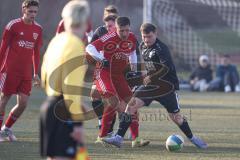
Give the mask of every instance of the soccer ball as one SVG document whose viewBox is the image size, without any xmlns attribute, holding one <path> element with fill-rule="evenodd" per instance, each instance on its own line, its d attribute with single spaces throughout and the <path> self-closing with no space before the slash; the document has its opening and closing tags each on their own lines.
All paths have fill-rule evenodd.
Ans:
<svg viewBox="0 0 240 160">
<path fill-rule="evenodd" d="M 184 142 L 184 140 L 182 136 L 178 135 L 172 135 L 168 137 L 166 141 L 166 147 L 168 151 L 178 151 L 182 149 Z"/>
</svg>

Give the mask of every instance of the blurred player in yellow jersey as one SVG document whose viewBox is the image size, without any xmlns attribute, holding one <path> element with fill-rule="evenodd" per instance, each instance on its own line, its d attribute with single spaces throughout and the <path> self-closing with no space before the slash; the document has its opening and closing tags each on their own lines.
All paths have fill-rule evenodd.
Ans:
<svg viewBox="0 0 240 160">
<path fill-rule="evenodd" d="M 82 122 L 75 117 L 80 118 L 82 116 L 73 116 L 77 113 L 84 113 L 84 108 L 82 99 L 84 82 L 84 78 L 88 67 L 85 64 L 85 47 L 81 39 L 84 35 L 87 26 L 87 22 L 89 15 L 89 7 L 87 1 L 80 1 L 74 0 L 67 3 L 62 12 L 62 17 L 64 22 L 65 32 L 63 32 L 54 37 L 50 43 L 44 56 L 44 59 L 42 67 L 42 83 L 48 96 L 41 108 L 41 124 L 40 128 L 41 132 L 41 156 L 49 159 L 60 160 L 73 159 L 77 157 L 82 160 L 88 160 L 87 151 L 82 149 L 78 151 L 82 154 L 77 156 L 77 146 L 84 143 L 83 140 L 83 129 Z"/>
</svg>

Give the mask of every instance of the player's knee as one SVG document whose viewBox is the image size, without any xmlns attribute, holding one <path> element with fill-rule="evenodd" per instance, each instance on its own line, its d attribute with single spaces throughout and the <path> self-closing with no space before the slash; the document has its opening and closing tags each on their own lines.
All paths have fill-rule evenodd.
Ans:
<svg viewBox="0 0 240 160">
<path fill-rule="evenodd" d="M 132 115 L 134 115 L 137 111 L 137 110 L 136 106 L 129 106 L 128 108 L 128 112 Z"/>
<path fill-rule="evenodd" d="M 25 108 L 27 105 L 27 99 L 23 99 L 18 102 L 18 106 L 21 108 Z"/>
<path fill-rule="evenodd" d="M 178 112 L 179 113 L 169 113 L 169 115 L 173 122 L 177 124 L 177 125 L 181 125 L 183 123 L 183 119 L 184 120 L 182 115 Z"/>
<path fill-rule="evenodd" d="M 128 105 L 131 106 L 135 106 L 136 104 L 136 100 L 137 99 L 133 98 L 129 101 Z"/>
<path fill-rule="evenodd" d="M 93 100 L 97 100 L 101 99 L 101 95 L 99 93 L 96 88 L 93 87 L 91 91 L 90 96 Z"/>
<path fill-rule="evenodd" d="M 144 102 L 140 99 L 139 98 L 135 98 L 136 107 L 139 108 L 144 106 Z"/>
<path fill-rule="evenodd" d="M 107 102 L 109 105 L 110 106 L 114 107 L 118 105 L 119 101 L 117 97 L 115 96 L 113 96 L 109 98 L 108 97 Z"/>
<path fill-rule="evenodd" d="M 93 100 L 92 103 L 92 107 L 95 109 L 100 107 L 104 105 L 103 104 L 102 100 Z"/>
<path fill-rule="evenodd" d="M 138 108 L 140 108 L 144 105 L 144 101 L 143 103 L 140 99 L 136 98 L 132 98 L 130 102 L 129 101 L 127 108 L 128 106 L 128 112 L 133 115 L 134 114 L 137 112 Z"/>
<path fill-rule="evenodd" d="M 8 95 L 1 94 L 0 99 L 0 106 L 5 106 L 9 100 L 11 96 L 6 96 Z"/>
</svg>

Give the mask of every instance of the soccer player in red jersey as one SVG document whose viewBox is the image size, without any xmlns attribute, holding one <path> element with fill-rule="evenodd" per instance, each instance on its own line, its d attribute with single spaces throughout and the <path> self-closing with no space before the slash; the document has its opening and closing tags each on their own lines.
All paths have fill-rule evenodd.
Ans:
<svg viewBox="0 0 240 160">
<path fill-rule="evenodd" d="M 132 95 L 131 89 L 129 87 L 124 75 L 124 72 L 130 62 L 131 70 L 135 71 L 136 67 L 137 60 L 136 51 L 136 39 L 133 33 L 130 32 L 130 22 L 129 18 L 125 17 L 118 17 L 116 20 L 116 31 L 108 33 L 92 43 L 87 46 L 86 51 L 94 58 L 102 63 L 102 68 L 97 70 L 95 83 L 98 90 L 104 99 L 106 103 L 105 104 L 104 111 L 102 119 L 102 125 L 101 130 L 99 136 L 101 138 L 107 136 L 116 109 L 120 114 L 120 117 L 124 115 L 120 113 L 124 112 L 127 103 Z M 135 130 L 138 131 L 137 127 Z M 132 118 L 137 118 L 136 116 Z"/>
<path fill-rule="evenodd" d="M 7 25 L 4 31 L 1 44 L 0 51 L 0 89 L 1 93 L 0 106 L 0 128 L 3 122 L 5 109 L 7 103 L 12 95 L 15 94 L 17 95 L 17 103 L 12 109 L 9 114 L 4 126 L 1 128 L 0 135 L 0 141 L 4 141 L 6 137 L 10 141 L 15 141 L 16 137 L 14 136 L 11 128 L 16 121 L 20 116 L 26 108 L 32 85 L 32 73 L 34 74 L 33 79 L 33 85 L 38 86 L 40 85 L 40 80 L 38 76 L 38 71 L 40 60 L 40 49 L 42 45 L 42 27 L 34 21 L 38 11 L 39 7 L 39 2 L 36 0 L 25 0 L 22 4 L 22 9 L 23 17 L 10 21 Z"/>
</svg>

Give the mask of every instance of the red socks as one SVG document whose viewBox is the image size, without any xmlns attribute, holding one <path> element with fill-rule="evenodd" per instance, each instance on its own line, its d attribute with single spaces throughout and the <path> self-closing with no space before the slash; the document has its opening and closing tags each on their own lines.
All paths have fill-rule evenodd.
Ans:
<svg viewBox="0 0 240 160">
<path fill-rule="evenodd" d="M 100 132 L 100 135 L 98 136 L 103 137 L 107 136 L 107 132 L 108 134 L 110 127 L 111 129 L 111 125 L 113 120 L 116 115 L 116 108 L 108 106 L 109 107 L 105 107 L 104 110 L 104 112 L 102 118 L 102 124 Z"/>
<path fill-rule="evenodd" d="M 12 126 L 16 121 L 18 117 L 17 117 L 11 112 L 10 112 L 5 124 L 5 125 L 7 128 L 11 128 Z"/>
<path fill-rule="evenodd" d="M 132 116 L 132 122 L 130 126 L 130 131 L 132 136 L 132 140 L 134 140 L 138 137 L 139 133 L 139 121 L 137 113 L 133 115 Z"/>
</svg>

